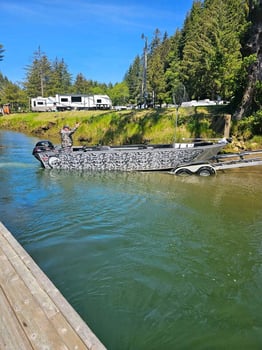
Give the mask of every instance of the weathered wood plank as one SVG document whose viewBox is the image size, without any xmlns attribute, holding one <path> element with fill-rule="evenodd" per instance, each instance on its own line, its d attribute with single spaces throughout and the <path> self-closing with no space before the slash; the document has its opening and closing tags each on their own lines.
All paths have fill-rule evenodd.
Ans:
<svg viewBox="0 0 262 350">
<path fill-rule="evenodd" d="M 40 306 L 56 329 L 67 346 L 71 349 L 77 348 L 80 349 L 85 349 L 86 347 L 80 338 L 75 332 L 67 321 L 60 312 L 59 310 L 47 293 L 40 287 L 38 282 L 31 272 L 27 267 L 22 261 L 20 257 L 15 253 L 10 245 L 3 244 L 3 237 L 0 237 L 0 242 L 3 247 L 4 245 L 5 254 L 10 257 L 9 259 L 16 271 L 21 277 L 26 286 L 37 301 Z"/>
<path fill-rule="evenodd" d="M 1 268 L 0 279 L 0 284 L 5 291 L 6 297 L 10 305 L 12 305 L 14 311 L 20 327 L 21 327 L 32 345 L 34 349 L 60 349 L 66 350 L 68 349 L 58 335 L 57 331 L 50 322 L 37 302 L 13 267 L 8 260 L 3 258 L 5 256 L 1 248 L 0 251 Z M 2 247 L 2 240 L 1 245 Z"/>
<path fill-rule="evenodd" d="M 1 255 L 2 259 L 8 258 L 8 263 L 3 264 L 3 271 L 0 282 L 6 288 L 10 304 L 14 303 L 20 324 L 27 328 L 32 327 L 39 332 L 50 332 L 48 342 L 52 342 L 59 336 L 59 340 L 54 347 L 57 349 L 81 349 L 104 350 L 106 349 L 63 296 L 27 253 L 14 238 L 0 221 L 0 237 Z M 31 319 L 34 313 L 41 321 L 41 330 Z M 19 309 L 23 307 L 27 308 L 25 315 L 19 315 Z M 16 299 L 17 288 L 22 288 L 18 302 Z M 27 331 L 27 335 L 31 341 L 32 334 Z M 47 339 L 40 337 L 41 341 L 45 342 Z M 29 296 L 25 294 L 26 288 Z M 36 341 L 33 345 L 37 348 Z M 32 339 L 37 338 L 35 334 Z M 16 293 L 12 290 L 16 288 Z M 26 316 L 26 320 L 22 318 Z"/>
<path fill-rule="evenodd" d="M 14 349 L 25 350 L 34 350 L 27 338 L 25 334 L 21 328 L 19 323 L 12 308 L 7 300 L 2 288 L 0 288 L 0 311 L 1 309 L 0 318 L 0 349 L 9 349 L 16 350 Z"/>
</svg>

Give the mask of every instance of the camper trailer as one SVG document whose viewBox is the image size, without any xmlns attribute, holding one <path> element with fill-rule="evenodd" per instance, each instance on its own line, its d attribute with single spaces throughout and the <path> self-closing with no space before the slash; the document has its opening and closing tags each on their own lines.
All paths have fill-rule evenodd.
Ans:
<svg viewBox="0 0 262 350">
<path fill-rule="evenodd" d="M 56 106 L 57 110 L 78 110 L 101 109 L 109 109 L 112 107 L 112 103 L 110 99 L 107 95 L 58 95 L 57 93 L 56 98 Z"/>
<path fill-rule="evenodd" d="M 112 104 L 111 99 L 106 95 L 88 95 L 76 94 L 72 95 L 66 94 L 67 95 L 56 94 L 56 97 L 46 97 L 48 98 L 41 97 L 31 98 L 31 111 L 55 111 L 76 110 L 80 110 L 101 109 L 112 109 Z"/>
<path fill-rule="evenodd" d="M 45 97 L 47 98 L 41 97 L 31 98 L 31 110 L 34 111 L 42 112 L 55 111 L 56 109 L 56 102 L 54 97 Z"/>
</svg>

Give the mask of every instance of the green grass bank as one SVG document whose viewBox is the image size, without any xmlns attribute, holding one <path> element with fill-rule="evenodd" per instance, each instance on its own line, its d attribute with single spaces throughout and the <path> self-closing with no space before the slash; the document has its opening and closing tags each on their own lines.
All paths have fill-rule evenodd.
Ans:
<svg viewBox="0 0 262 350">
<path fill-rule="evenodd" d="M 182 108 L 176 109 L 139 110 L 111 111 L 77 111 L 55 112 L 25 113 L 5 115 L 0 117 L 0 129 L 19 131 L 32 136 L 36 136 L 42 139 L 49 139 L 56 143 L 60 143 L 59 131 L 65 124 L 73 127 L 77 121 L 81 123 L 74 137 L 74 144 L 91 145 L 103 144 L 112 145 L 150 143 L 172 143 L 176 140 L 177 142 L 187 139 L 202 137 L 203 138 L 220 138 L 224 136 L 224 130 L 226 110 L 218 105 L 213 107 Z M 252 149 L 257 149 L 262 148 L 262 139 L 258 142 L 252 142 L 252 140 L 245 142 L 231 134 L 234 141 L 229 148 L 233 148 Z"/>
</svg>

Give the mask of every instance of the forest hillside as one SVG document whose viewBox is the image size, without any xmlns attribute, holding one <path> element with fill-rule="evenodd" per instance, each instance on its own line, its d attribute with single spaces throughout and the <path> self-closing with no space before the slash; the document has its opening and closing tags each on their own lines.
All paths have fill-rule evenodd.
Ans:
<svg viewBox="0 0 262 350">
<path fill-rule="evenodd" d="M 26 77 L 22 84 L 17 85 L 0 73 L 0 105 L 10 104 L 12 112 L 29 110 L 29 99 L 38 96 L 48 97 L 57 94 L 107 94 L 111 99 L 114 105 L 123 105 L 146 109 L 160 109 L 167 106 L 180 106 L 183 101 L 208 99 L 227 104 L 228 110 L 237 128 L 236 134 L 247 141 L 262 134 L 262 0 L 195 0 L 180 29 L 174 27 L 174 34 L 162 33 L 156 28 L 151 39 L 143 34 L 144 46 L 143 52 L 134 56 L 133 62 L 127 69 L 126 73 L 121 82 L 114 84 L 105 84 L 96 82 L 80 73 L 73 80 L 68 66 L 63 59 L 52 61 L 39 48 L 34 54 L 33 62 L 26 69 Z M 4 47 L 0 43 L 0 60 L 5 60 Z"/>
</svg>

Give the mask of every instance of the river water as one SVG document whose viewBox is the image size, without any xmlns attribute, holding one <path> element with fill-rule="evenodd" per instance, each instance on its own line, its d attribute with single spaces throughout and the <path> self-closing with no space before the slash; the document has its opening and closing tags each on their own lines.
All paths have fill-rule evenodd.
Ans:
<svg viewBox="0 0 262 350">
<path fill-rule="evenodd" d="M 165 173 L 80 173 L 56 172 L 42 169 L 31 153 L 37 139 L 9 131 L 0 131 L 0 219 L 7 227 L 69 301 L 109 350 L 149 350 L 258 349 L 262 348 L 262 188 L 262 167 L 257 167 L 220 172 L 215 177 L 178 177 Z"/>
</svg>

